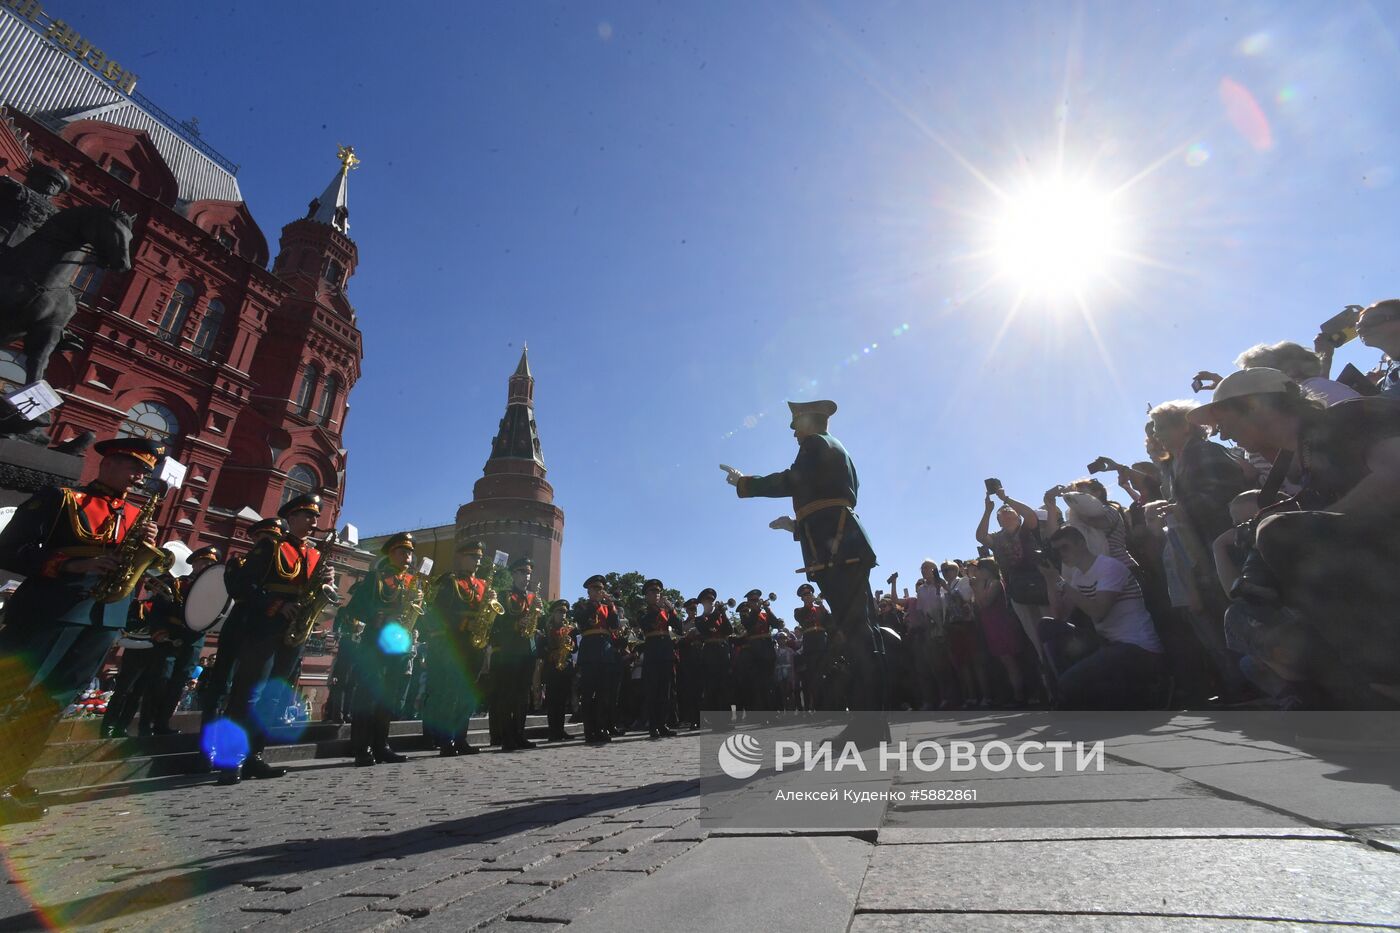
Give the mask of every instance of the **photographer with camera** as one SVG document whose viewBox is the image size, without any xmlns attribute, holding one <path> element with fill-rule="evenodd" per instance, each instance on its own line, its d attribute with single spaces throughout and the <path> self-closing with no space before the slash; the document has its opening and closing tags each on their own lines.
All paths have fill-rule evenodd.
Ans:
<svg viewBox="0 0 1400 933">
<path fill-rule="evenodd" d="M 1107 490 L 1099 480 L 1090 477 L 1052 488 L 1044 493 L 1044 506 L 1047 515 L 1045 532 L 1051 535 L 1067 522 L 1080 530 L 1084 535 L 1091 551 L 1097 555 L 1106 554 L 1132 567 L 1137 563 L 1128 550 L 1128 524 L 1122 508 L 1108 498 Z M 1058 498 L 1065 501 L 1067 516 L 1062 515 L 1057 502 Z M 1097 460 L 1090 468 L 1101 465 Z"/>
<path fill-rule="evenodd" d="M 1040 521 L 1035 511 L 1023 503 L 1008 497 L 999 479 L 987 478 L 984 512 L 976 532 L 977 542 L 990 549 L 1004 578 L 1006 592 L 1023 630 L 1036 652 L 1041 671 L 1041 678 L 1048 695 L 1053 695 L 1051 673 L 1039 634 L 1039 620 L 1048 613 L 1049 597 L 1038 568 L 1038 561 L 1043 552 L 1038 530 Z M 989 522 L 994 509 L 1000 529 L 996 532 L 989 532 Z M 1002 501 L 1000 508 L 995 508 L 993 496 Z"/>
<path fill-rule="evenodd" d="M 1191 413 L 1192 424 L 1216 426 L 1221 436 L 1252 450 L 1280 450 L 1274 471 L 1287 471 L 1289 460 L 1297 458 L 1302 491 L 1283 503 L 1265 503 L 1257 519 L 1241 527 L 1240 544 L 1248 549 L 1227 620 L 1227 631 L 1233 643 L 1292 684 L 1323 691 L 1322 704 L 1347 700 L 1348 684 L 1366 684 L 1365 702 L 1380 696 L 1400 704 L 1400 573 L 1400 434 L 1400 403 L 1384 397 L 1354 399 L 1325 408 L 1278 369 L 1258 368 L 1232 373 L 1215 388 L 1212 402 Z M 1271 473 L 1262 498 L 1266 500 L 1281 478 Z"/>
<path fill-rule="evenodd" d="M 1165 668 L 1163 650 L 1138 584 L 1128 566 L 1111 557 L 1092 553 L 1079 529 L 1065 525 L 1051 536 L 1049 545 L 1061 562 L 1061 572 L 1043 554 L 1037 566 L 1051 594 L 1053 617 L 1044 620 L 1040 627 L 1047 654 L 1058 676 L 1057 707 L 1064 709 L 1123 709 L 1146 708 L 1156 704 Z M 1091 625 L 1070 621 L 1075 611 L 1086 617 Z"/>
</svg>

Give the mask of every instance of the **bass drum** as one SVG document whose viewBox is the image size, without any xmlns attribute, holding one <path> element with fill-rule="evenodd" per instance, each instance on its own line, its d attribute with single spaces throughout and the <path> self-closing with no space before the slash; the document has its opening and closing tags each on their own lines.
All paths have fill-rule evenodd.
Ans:
<svg viewBox="0 0 1400 933">
<path fill-rule="evenodd" d="M 226 565 L 216 564 L 205 569 L 193 580 L 186 594 L 182 611 L 182 620 L 185 627 L 196 634 L 204 634 L 219 626 L 232 612 L 235 603 L 228 593 L 225 578 Z"/>
</svg>

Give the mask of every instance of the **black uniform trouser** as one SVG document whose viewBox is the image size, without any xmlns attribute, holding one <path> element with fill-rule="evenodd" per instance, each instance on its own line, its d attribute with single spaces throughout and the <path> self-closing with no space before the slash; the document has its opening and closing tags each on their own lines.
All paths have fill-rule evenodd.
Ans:
<svg viewBox="0 0 1400 933">
<path fill-rule="evenodd" d="M 665 729 L 670 715 L 675 676 L 673 644 L 671 638 L 647 638 L 643 647 L 642 672 L 644 708 L 649 730 L 655 732 Z"/>
<path fill-rule="evenodd" d="M 686 723 L 698 723 L 700 716 L 701 700 L 703 693 L 703 680 L 701 674 L 701 660 L 698 653 L 688 657 L 685 653 L 686 649 L 682 649 L 682 656 L 678 666 L 677 679 L 677 704 L 679 721 Z"/>
<path fill-rule="evenodd" d="M 103 661 L 120 634 L 120 629 L 62 625 L 45 618 L 10 618 L 0 630 L 0 789 L 7 788 L 20 780 L 40 754 L 46 740 L 62 714 L 99 672 Z"/>
<path fill-rule="evenodd" d="M 336 655 L 332 663 L 325 714 L 326 720 L 341 721 L 348 717 L 352 706 L 352 698 L 354 690 L 354 673 L 353 656 L 356 645 L 348 634 L 339 639 Z"/>
<path fill-rule="evenodd" d="M 285 629 L 270 628 L 264 631 L 250 632 L 241 639 L 232 686 L 226 710 L 226 718 L 238 725 L 247 734 L 250 755 L 259 754 L 266 746 L 270 728 L 280 722 L 294 691 L 290 680 L 304 646 L 284 644 Z"/>
<path fill-rule="evenodd" d="M 712 712 L 721 711 L 727 712 L 730 705 L 729 687 L 730 683 L 730 650 L 727 642 L 721 643 L 708 643 L 702 646 L 702 675 L 703 681 L 701 702 L 703 710 Z"/>
<path fill-rule="evenodd" d="M 810 711 L 826 709 L 829 705 L 826 687 L 828 660 L 828 636 L 823 633 L 812 632 L 804 635 L 803 647 L 800 657 L 802 668 L 802 684 L 806 708 Z"/>
<path fill-rule="evenodd" d="M 743 709 L 751 711 L 770 710 L 774 708 L 773 693 L 776 653 L 771 637 L 765 635 L 745 642 L 738 659 L 737 679 L 740 689 L 739 704 Z"/>
<path fill-rule="evenodd" d="M 424 731 L 442 740 L 462 736 L 464 742 L 470 718 L 480 706 L 481 695 L 475 678 L 481 667 L 481 653 L 469 648 L 451 636 L 439 635 L 434 637 L 428 646 L 426 654 L 427 695 L 423 707 Z"/>
<path fill-rule="evenodd" d="M 875 630 L 876 611 L 869 581 L 869 568 L 858 565 L 845 565 L 816 573 L 809 577 L 830 605 L 833 622 L 844 638 L 844 651 L 850 671 L 848 701 L 851 710 L 876 711 L 883 709 L 882 686 L 888 675 L 884 668 L 883 640 Z"/>
<path fill-rule="evenodd" d="M 525 724 L 528 711 L 530 685 L 534 659 L 528 656 L 493 654 L 491 665 L 491 681 L 489 709 L 493 732 L 499 736 L 499 744 L 506 749 L 517 747 L 525 740 Z"/>
<path fill-rule="evenodd" d="M 183 696 L 185 687 L 192 676 L 205 642 L 201 635 L 173 650 L 171 669 L 165 692 L 155 722 L 156 727 L 169 727 L 170 721 L 176 711 Z"/>
<path fill-rule="evenodd" d="M 545 696 L 548 725 L 548 733 L 551 739 L 561 739 L 565 734 L 565 724 L 566 710 L 572 691 L 574 675 L 574 668 L 572 664 L 566 665 L 562 671 L 557 669 L 552 663 L 548 663 L 544 673 Z"/>
<path fill-rule="evenodd" d="M 388 748 L 389 726 L 399 698 L 392 694 L 396 688 L 401 690 L 405 660 L 403 654 L 388 654 L 379 646 L 379 631 L 366 628 L 354 652 L 355 689 L 352 701 L 352 746 L 356 754 L 370 748 L 381 750 Z"/>
<path fill-rule="evenodd" d="M 215 658 L 211 668 L 202 673 L 200 680 L 201 727 L 206 727 L 221 715 L 230 692 L 232 681 L 244 635 L 245 625 L 243 621 L 229 618 L 220 630 Z"/>
<path fill-rule="evenodd" d="M 586 737 L 590 738 L 606 733 L 613 714 L 613 693 L 611 689 L 612 681 L 608 665 L 600 661 L 587 662 L 581 661 L 578 668 L 579 686 L 579 698 Z"/>
<path fill-rule="evenodd" d="M 102 724 L 104 728 L 113 728 L 124 735 L 140 709 L 142 731 L 147 732 L 164 723 L 163 708 L 169 679 L 168 672 L 172 658 L 172 648 L 154 643 L 149 647 L 123 650 L 116 681 Z"/>
</svg>

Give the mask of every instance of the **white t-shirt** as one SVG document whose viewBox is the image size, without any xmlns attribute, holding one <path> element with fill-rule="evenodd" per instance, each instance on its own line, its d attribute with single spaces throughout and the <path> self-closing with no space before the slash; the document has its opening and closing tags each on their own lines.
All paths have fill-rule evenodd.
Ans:
<svg viewBox="0 0 1400 933">
<path fill-rule="evenodd" d="M 1093 597 L 1100 592 L 1110 592 L 1120 594 L 1105 616 L 1095 624 L 1098 635 L 1111 642 L 1132 644 L 1154 653 L 1161 653 L 1163 649 L 1144 601 L 1141 589 L 1127 566 L 1119 560 L 1106 556 L 1099 556 L 1086 572 L 1072 566 L 1066 581 L 1068 585 L 1074 587 L 1085 597 Z"/>
<path fill-rule="evenodd" d="M 1315 376 L 1301 381 L 1302 386 L 1321 398 L 1328 407 L 1338 402 L 1362 397 L 1359 393 L 1348 386 L 1321 376 Z"/>
</svg>

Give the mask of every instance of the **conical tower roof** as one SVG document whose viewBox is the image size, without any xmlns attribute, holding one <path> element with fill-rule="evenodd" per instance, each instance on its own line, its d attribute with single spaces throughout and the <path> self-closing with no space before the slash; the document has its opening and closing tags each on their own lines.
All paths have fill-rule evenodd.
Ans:
<svg viewBox="0 0 1400 933">
<path fill-rule="evenodd" d="M 355 154 L 352 146 L 338 146 L 338 153 L 340 167 L 336 174 L 320 196 L 311 202 L 307 215 L 308 219 L 329 225 L 348 236 L 348 173 L 361 162 Z"/>
</svg>

